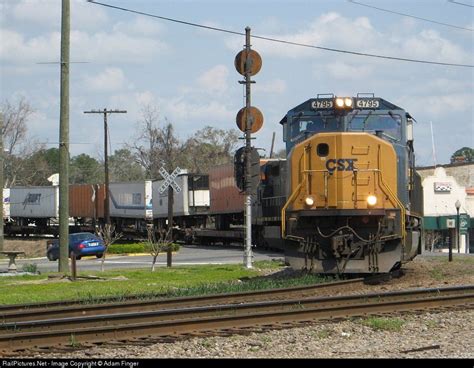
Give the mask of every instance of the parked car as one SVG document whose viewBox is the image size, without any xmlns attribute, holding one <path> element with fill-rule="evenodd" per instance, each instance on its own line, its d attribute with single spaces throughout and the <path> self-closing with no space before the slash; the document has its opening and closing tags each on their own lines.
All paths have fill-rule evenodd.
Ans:
<svg viewBox="0 0 474 368">
<path fill-rule="evenodd" d="M 69 235 L 69 258 L 72 251 L 76 255 L 76 259 L 80 260 L 82 256 L 96 256 L 97 258 L 101 258 L 106 249 L 104 242 L 101 238 L 92 233 L 87 232 L 75 233 Z M 47 258 L 51 261 L 56 261 L 59 257 L 59 240 L 52 240 L 48 245 L 47 254 Z"/>
</svg>

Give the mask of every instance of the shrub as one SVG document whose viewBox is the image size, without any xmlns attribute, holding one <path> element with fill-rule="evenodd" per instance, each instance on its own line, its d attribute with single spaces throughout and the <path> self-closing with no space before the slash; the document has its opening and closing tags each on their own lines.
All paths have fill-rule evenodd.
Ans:
<svg viewBox="0 0 474 368">
<path fill-rule="evenodd" d="M 31 264 L 27 263 L 29 264 L 23 264 L 22 267 L 22 271 L 24 272 L 33 273 L 37 273 L 37 264 Z"/>
<path fill-rule="evenodd" d="M 110 254 L 117 254 L 136 253 L 146 253 L 148 252 L 145 246 L 145 243 L 137 243 L 123 244 L 119 244 L 113 243 L 115 244 L 110 245 L 108 250 L 107 253 Z"/>
</svg>

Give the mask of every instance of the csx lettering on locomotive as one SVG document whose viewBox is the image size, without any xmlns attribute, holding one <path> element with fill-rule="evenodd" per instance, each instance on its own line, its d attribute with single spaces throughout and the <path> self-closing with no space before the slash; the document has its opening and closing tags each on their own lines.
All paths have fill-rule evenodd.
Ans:
<svg viewBox="0 0 474 368">
<path fill-rule="evenodd" d="M 353 171 L 355 170 L 354 163 L 358 160 L 356 159 L 331 159 L 327 160 L 326 165 L 327 170 L 331 173 L 335 171 L 335 170 L 340 171 Z"/>
</svg>

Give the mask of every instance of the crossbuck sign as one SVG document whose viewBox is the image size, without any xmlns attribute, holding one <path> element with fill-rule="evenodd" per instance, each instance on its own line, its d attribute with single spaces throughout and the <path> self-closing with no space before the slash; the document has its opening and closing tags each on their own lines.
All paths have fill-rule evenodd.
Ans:
<svg viewBox="0 0 474 368">
<path fill-rule="evenodd" d="M 174 189 L 176 193 L 180 193 L 181 189 L 179 185 L 175 182 L 176 177 L 180 174 L 181 170 L 178 166 L 170 175 L 162 166 L 159 171 L 164 180 L 163 184 L 160 186 L 159 191 L 160 194 L 163 194 L 167 189 L 170 186 Z"/>
</svg>

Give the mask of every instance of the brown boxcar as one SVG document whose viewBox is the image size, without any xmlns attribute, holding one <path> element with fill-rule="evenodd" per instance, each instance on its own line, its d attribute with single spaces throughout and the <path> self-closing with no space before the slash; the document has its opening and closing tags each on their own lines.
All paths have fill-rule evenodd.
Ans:
<svg viewBox="0 0 474 368">
<path fill-rule="evenodd" d="M 69 186 L 69 217 L 80 218 L 99 219 L 104 217 L 104 204 L 105 186 L 102 184 L 73 184 Z"/>
<path fill-rule="evenodd" d="M 235 184 L 234 173 L 234 166 L 232 163 L 213 167 L 215 168 L 210 169 L 209 175 L 210 197 L 210 214 L 227 214 L 243 212 L 244 210 L 244 203 L 245 197 L 240 191 Z"/>
</svg>

